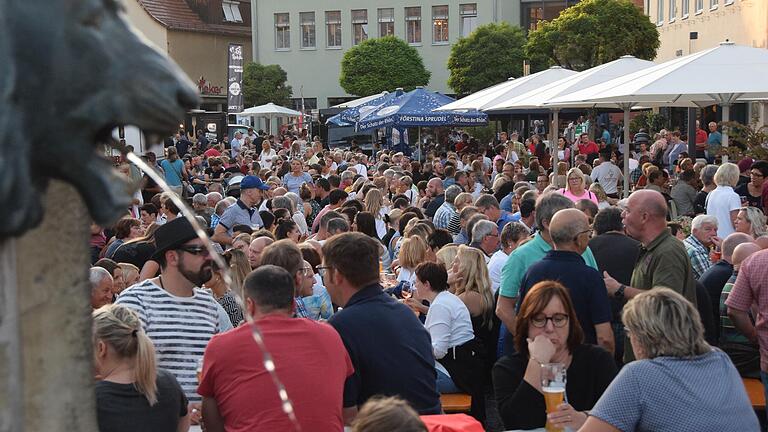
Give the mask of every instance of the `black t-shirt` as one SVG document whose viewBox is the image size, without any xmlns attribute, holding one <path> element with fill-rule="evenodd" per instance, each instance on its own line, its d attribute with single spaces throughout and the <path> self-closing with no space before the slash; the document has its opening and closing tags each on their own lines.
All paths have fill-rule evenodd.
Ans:
<svg viewBox="0 0 768 432">
<path fill-rule="evenodd" d="M 175 377 L 167 371 L 157 370 L 157 404 L 150 406 L 145 396 L 138 392 L 133 384 L 121 384 L 105 381 L 101 381 L 96 384 L 97 412 L 99 431 L 104 432 L 173 432 L 177 430 L 180 417 L 186 416 L 188 401 Z"/>
<path fill-rule="evenodd" d="M 156 250 L 155 246 L 151 243 L 144 241 L 137 241 L 139 242 L 125 243 L 118 247 L 111 258 L 118 263 L 129 263 L 134 265 L 141 269 L 145 263 L 149 260 Z"/>
<path fill-rule="evenodd" d="M 143 178 L 146 182 L 144 186 L 141 191 L 142 195 L 143 202 L 150 203 L 153 196 L 159 192 L 151 192 L 146 189 L 153 189 L 158 186 L 156 182 L 148 175 L 144 173 Z"/>
<path fill-rule="evenodd" d="M 697 215 L 700 214 L 706 213 L 706 199 L 709 193 L 702 190 L 698 192 L 694 201 L 694 211 Z"/>
<path fill-rule="evenodd" d="M 745 197 L 748 205 L 749 206 L 758 208 L 762 210 L 763 209 L 762 196 L 761 194 L 757 196 L 752 196 L 749 192 L 748 187 L 748 183 L 744 183 L 735 188 L 735 191 L 743 200 Z"/>
<path fill-rule="evenodd" d="M 225 172 L 223 169 L 215 170 L 209 167 L 210 168 L 206 168 L 204 172 L 208 175 L 210 180 L 216 180 L 222 178 Z"/>
<path fill-rule="evenodd" d="M 589 242 L 589 246 L 594 256 L 600 272 L 607 272 L 620 283 L 626 285 L 630 285 L 632 275 L 640 250 L 641 244 L 637 241 L 623 234 L 615 232 L 607 232 L 592 238 Z M 620 315 L 624 302 L 611 297 L 610 299 L 612 314 L 612 322 L 618 322 L 622 320 Z"/>
</svg>

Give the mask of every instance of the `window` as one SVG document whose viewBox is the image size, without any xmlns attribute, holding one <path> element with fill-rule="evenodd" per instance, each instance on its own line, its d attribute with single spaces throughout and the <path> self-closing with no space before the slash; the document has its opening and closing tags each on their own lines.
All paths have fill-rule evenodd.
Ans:
<svg viewBox="0 0 768 432">
<path fill-rule="evenodd" d="M 421 44 L 421 7 L 406 7 L 405 10 L 406 32 L 406 41 L 410 44 Z"/>
<path fill-rule="evenodd" d="M 697 14 L 702 12 L 703 10 L 704 0 L 696 0 L 696 11 L 695 11 Z"/>
<path fill-rule="evenodd" d="M 368 26 L 367 9 L 360 9 L 358 10 L 351 10 L 352 17 L 353 39 L 353 45 L 357 45 L 368 39 Z"/>
<path fill-rule="evenodd" d="M 276 50 L 290 50 L 290 24 L 289 13 L 274 13 L 275 21 L 275 46 Z"/>
<path fill-rule="evenodd" d="M 301 40 L 301 49 L 316 48 L 316 37 L 315 16 L 315 12 L 300 12 Z"/>
<path fill-rule="evenodd" d="M 710 0 L 710 9 L 718 8 L 719 0 Z"/>
<path fill-rule="evenodd" d="M 669 0 L 669 21 L 671 22 L 675 20 L 677 16 L 676 4 L 677 0 Z"/>
<path fill-rule="evenodd" d="M 378 11 L 379 37 L 394 35 L 394 8 L 379 8 Z"/>
<path fill-rule="evenodd" d="M 444 44 L 448 43 L 449 39 L 448 16 L 448 5 L 444 6 L 433 6 L 432 9 L 433 31 L 433 44 Z"/>
<path fill-rule="evenodd" d="M 657 25 L 662 25 L 664 21 L 664 0 L 657 0 Z"/>
<path fill-rule="evenodd" d="M 222 1 L 222 7 L 224 15 L 224 21 L 229 22 L 242 23 L 243 21 L 239 8 L 239 3 L 227 1 Z"/>
<path fill-rule="evenodd" d="M 689 16 L 690 6 L 690 0 L 682 0 L 681 9 L 681 14 L 682 18 L 686 18 Z"/>
<path fill-rule="evenodd" d="M 461 28 L 460 29 L 462 37 L 467 37 L 474 31 L 477 26 L 477 5 L 478 4 L 474 3 L 469 4 L 460 4 L 460 17 L 461 19 L 460 24 Z"/>
<path fill-rule="evenodd" d="M 326 11 L 325 14 L 327 33 L 327 48 L 340 48 L 342 45 L 341 36 L 342 38 L 341 11 Z"/>
</svg>

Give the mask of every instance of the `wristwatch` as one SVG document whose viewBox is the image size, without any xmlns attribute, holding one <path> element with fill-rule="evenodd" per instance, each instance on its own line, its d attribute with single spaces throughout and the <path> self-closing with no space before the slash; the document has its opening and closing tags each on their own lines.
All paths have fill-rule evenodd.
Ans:
<svg viewBox="0 0 768 432">
<path fill-rule="evenodd" d="M 619 300 L 623 300 L 625 296 L 625 292 L 626 286 L 627 285 L 621 284 L 617 290 L 614 295 L 615 298 Z"/>
</svg>

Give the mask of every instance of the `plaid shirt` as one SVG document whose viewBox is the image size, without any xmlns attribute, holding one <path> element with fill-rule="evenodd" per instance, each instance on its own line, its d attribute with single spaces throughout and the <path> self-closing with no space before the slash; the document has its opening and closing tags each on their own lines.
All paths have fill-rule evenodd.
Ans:
<svg viewBox="0 0 768 432">
<path fill-rule="evenodd" d="M 309 314 L 302 298 L 300 297 L 295 297 L 295 306 L 296 304 L 294 316 L 297 318 L 309 318 L 311 314 Z"/>
<path fill-rule="evenodd" d="M 630 179 L 632 184 L 633 185 L 637 184 L 638 181 L 642 175 L 642 169 L 640 166 L 631 171 L 630 175 Z"/>
<path fill-rule="evenodd" d="M 218 215 L 214 212 L 211 216 L 211 223 L 210 227 L 215 229 L 218 224 L 220 220 L 220 216 Z"/>
<path fill-rule="evenodd" d="M 704 272 L 710 268 L 712 264 L 709 257 L 709 249 L 702 244 L 694 235 L 690 235 L 683 241 L 686 251 L 686 252 L 690 259 L 695 280 L 698 279 Z"/>
</svg>

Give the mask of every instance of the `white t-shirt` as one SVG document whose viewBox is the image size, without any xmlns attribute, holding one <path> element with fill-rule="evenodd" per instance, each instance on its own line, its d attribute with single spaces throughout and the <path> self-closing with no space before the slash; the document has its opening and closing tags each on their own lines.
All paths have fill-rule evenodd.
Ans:
<svg viewBox="0 0 768 432">
<path fill-rule="evenodd" d="M 599 183 L 607 194 L 614 194 L 618 192 L 617 186 L 618 182 L 622 177 L 621 169 L 611 162 L 610 161 L 606 161 L 594 168 L 591 174 L 591 179 Z"/>
<path fill-rule="evenodd" d="M 268 152 L 263 150 L 260 154 L 259 159 L 261 163 L 262 167 L 271 167 L 272 162 L 275 157 L 277 156 L 276 151 L 272 148 L 270 148 Z"/>
<path fill-rule="evenodd" d="M 717 236 L 724 240 L 727 236 L 735 231 L 730 214 L 731 211 L 736 210 L 742 207 L 739 195 L 729 186 L 718 186 L 706 196 L 706 211 L 707 215 L 714 215 L 718 221 Z"/>
<path fill-rule="evenodd" d="M 430 334 L 435 358 L 440 359 L 446 356 L 450 348 L 459 346 L 473 339 L 474 337 L 470 314 L 467 307 L 462 300 L 455 295 L 447 291 L 442 291 L 435 297 L 429 308 L 424 325 Z"/>
<path fill-rule="evenodd" d="M 491 281 L 491 287 L 494 294 L 497 292 L 500 286 L 500 282 L 503 269 L 506 263 L 509 256 L 505 254 L 503 250 L 498 250 L 492 255 L 488 264 L 488 268 L 489 274 Z"/>
<path fill-rule="evenodd" d="M 359 163 L 353 166 L 356 169 L 357 173 L 365 178 L 367 178 L 367 167 L 363 164 Z"/>
</svg>

